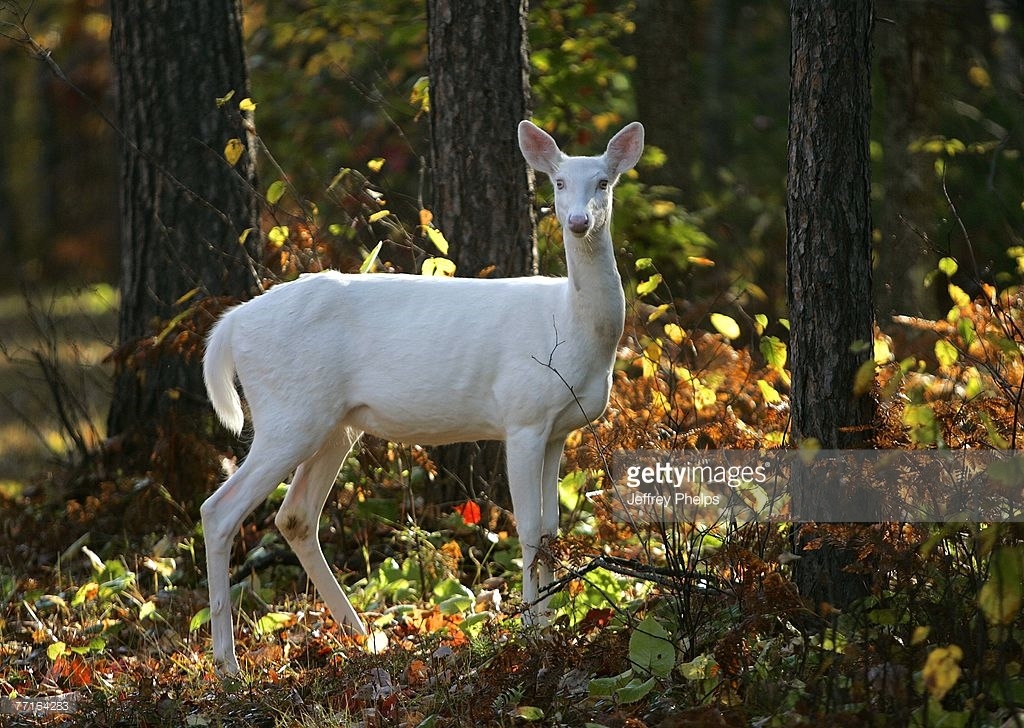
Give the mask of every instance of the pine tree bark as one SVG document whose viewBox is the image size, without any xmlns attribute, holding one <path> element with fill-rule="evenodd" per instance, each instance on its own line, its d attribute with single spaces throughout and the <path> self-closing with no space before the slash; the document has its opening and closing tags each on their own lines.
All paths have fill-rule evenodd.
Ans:
<svg viewBox="0 0 1024 728">
<path fill-rule="evenodd" d="M 791 0 L 792 39 L 788 177 L 788 282 L 791 327 L 789 353 L 792 370 L 792 436 L 796 442 L 814 438 L 823 449 L 855 448 L 863 443 L 872 414 L 870 398 L 854 393 L 854 374 L 872 354 L 873 324 L 871 261 L 870 167 L 869 148 L 872 0 Z M 863 580 L 843 570 L 855 557 L 851 550 L 826 548 L 805 552 L 797 570 L 797 583 L 803 594 L 817 603 L 826 601 L 840 607 L 864 593 Z M 804 483 L 793 494 L 796 512 L 819 513 L 836 497 L 823 483 Z"/>
<path fill-rule="evenodd" d="M 131 439 L 143 448 L 154 446 L 158 434 L 203 432 L 211 422 L 200 371 L 201 344 L 194 340 L 147 349 L 136 345 L 158 334 L 167 323 L 203 297 L 251 295 L 257 283 L 253 264 L 259 240 L 255 166 L 246 121 L 238 111 L 238 102 L 249 94 L 241 30 L 241 8 L 238 0 L 155 0 L 145 3 L 113 0 L 111 45 L 117 84 L 117 119 L 123 136 L 120 151 L 121 264 L 119 342 L 113 402 L 108 416 L 108 435 Z M 242 141 L 244 152 L 234 167 L 226 163 L 223 149 L 230 138 Z M 232 100 L 219 109 L 215 100 L 234 91 Z M 240 237 L 246 229 L 254 231 L 240 244 Z"/>
<path fill-rule="evenodd" d="M 434 221 L 450 242 L 450 256 L 457 266 L 457 275 L 499 277 L 536 274 L 535 220 L 532 206 L 533 176 L 517 147 L 517 124 L 529 116 L 529 62 L 527 36 L 527 0 L 427 0 L 433 205 Z M 459 500 L 504 480 L 504 457 L 497 443 L 469 443 L 440 448 L 434 452 L 435 463 L 449 476 L 439 500 Z"/>
</svg>

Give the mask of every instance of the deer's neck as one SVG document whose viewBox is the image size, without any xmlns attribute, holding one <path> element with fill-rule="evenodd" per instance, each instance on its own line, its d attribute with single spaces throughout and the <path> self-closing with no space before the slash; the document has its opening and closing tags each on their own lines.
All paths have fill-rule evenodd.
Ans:
<svg viewBox="0 0 1024 728">
<path fill-rule="evenodd" d="M 566 242 L 566 255 L 568 278 L 568 297 L 569 311 L 574 321 L 574 327 L 586 341 L 588 348 L 615 350 L 623 329 L 625 303 L 621 280 L 615 263 L 609 227 L 605 226 L 594 231 L 587 239 L 577 239 L 565 229 L 563 237 Z"/>
</svg>

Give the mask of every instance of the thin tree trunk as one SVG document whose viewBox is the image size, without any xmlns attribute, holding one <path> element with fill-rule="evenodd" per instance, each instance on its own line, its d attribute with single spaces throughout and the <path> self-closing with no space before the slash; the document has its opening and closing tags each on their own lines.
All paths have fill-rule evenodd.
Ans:
<svg viewBox="0 0 1024 728">
<path fill-rule="evenodd" d="M 450 256 L 457 265 L 457 275 L 499 277 L 536 274 L 535 220 L 532 206 L 533 176 L 517 147 L 516 124 L 529 116 L 529 63 L 526 31 L 527 0 L 427 0 L 431 113 L 433 218 L 450 243 Z M 436 449 L 434 459 L 450 483 L 439 498 L 453 501 L 504 480 L 504 459 L 497 443 L 472 443 Z"/>
<path fill-rule="evenodd" d="M 882 86 L 883 122 L 880 133 L 883 153 L 884 196 L 879 203 L 879 241 L 876 247 L 875 302 L 882 322 L 895 312 L 929 316 L 940 315 L 934 296 L 926 296 L 920 287 L 925 274 L 935 266 L 936 253 L 928 250 L 921 233 L 930 237 L 934 232 L 934 211 L 924 183 L 932 178 L 932 160 L 925 155 L 909 153 L 911 141 L 927 136 L 934 128 L 940 88 L 934 66 L 946 42 L 941 23 L 936 22 L 934 8 L 895 0 L 882 0 L 877 7 L 879 17 L 886 19 L 876 30 L 878 68 Z"/>
<path fill-rule="evenodd" d="M 11 167 L 8 151 L 8 140 L 5 134 L 5 139 L 0 139 L 0 253 L 8 262 L 0 276 L 0 283 L 4 284 L 17 280 L 18 274 L 24 261 L 18 225 L 14 213 L 15 208 L 11 186 Z M 14 99 L 14 76 L 11 71 L 14 54 L 8 50 L 0 51 L 0 98 Z M 13 129 L 13 103 L 0 104 L 0 128 Z"/>
<path fill-rule="evenodd" d="M 854 448 L 863 443 L 872 415 L 870 398 L 854 393 L 854 376 L 861 364 L 871 357 L 873 333 L 869 143 L 872 4 L 870 0 L 791 0 L 792 39 L 788 182 L 788 281 L 791 331 L 789 352 L 792 369 L 792 435 L 797 442 L 813 438 L 824 449 Z M 797 582 L 803 594 L 814 601 L 842 605 L 863 594 L 863 580 L 843 570 L 855 559 L 852 550 L 827 548 L 805 552 L 797 572 Z M 793 493 L 796 511 L 818 513 L 836 497 L 824 483 L 805 483 Z"/>
<path fill-rule="evenodd" d="M 694 161 L 702 157 L 702 147 L 695 148 L 691 135 L 679 133 L 681 129 L 696 129 L 702 127 L 701 108 L 693 102 L 709 90 L 709 83 L 699 84 L 699 77 L 694 71 L 699 53 L 697 43 L 708 12 L 705 6 L 676 0 L 639 0 L 634 14 L 636 29 L 634 33 L 622 37 L 621 42 L 624 48 L 637 59 L 631 74 L 638 118 L 643 120 L 647 143 L 663 150 L 666 155 L 666 162 L 659 168 L 645 171 L 645 180 L 651 184 L 670 185 L 679 188 L 682 198 L 689 207 L 697 203 L 692 182 Z"/>
<path fill-rule="evenodd" d="M 139 348 L 137 344 L 159 334 L 172 318 L 206 296 L 246 296 L 256 288 L 253 264 L 260 235 L 251 233 L 241 245 L 243 231 L 258 230 L 258 208 L 255 193 L 255 167 L 245 121 L 238 112 L 238 102 L 249 94 L 241 33 L 241 8 L 237 0 L 156 0 L 146 3 L 112 0 L 112 56 L 117 78 L 117 119 L 126 141 L 121 144 L 121 234 L 122 268 L 118 358 L 113 402 L 108 419 L 109 434 L 141 438 L 142 447 L 153 447 L 156 437 L 208 430 L 210 420 L 200 370 L 201 345 L 195 331 L 178 340 L 176 330 L 159 347 Z M 234 167 L 225 162 L 224 149 L 229 139 L 240 139 L 246 151 Z M 219 109 L 215 100 L 234 91 L 233 99 Z"/>
</svg>

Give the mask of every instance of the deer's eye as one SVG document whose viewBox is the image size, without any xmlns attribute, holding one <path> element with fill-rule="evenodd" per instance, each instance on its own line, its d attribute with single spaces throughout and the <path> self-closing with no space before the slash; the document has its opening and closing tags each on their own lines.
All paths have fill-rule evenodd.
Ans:
<svg viewBox="0 0 1024 728">
<path fill-rule="evenodd" d="M 556 189 L 560 190 L 564 190 L 565 188 L 565 181 L 561 179 L 557 179 L 556 181 L 555 179 L 555 185 Z"/>
<path fill-rule="evenodd" d="M 607 190 L 609 187 L 609 180 L 605 179 L 601 179 L 598 184 L 598 188 L 601 190 Z"/>
</svg>

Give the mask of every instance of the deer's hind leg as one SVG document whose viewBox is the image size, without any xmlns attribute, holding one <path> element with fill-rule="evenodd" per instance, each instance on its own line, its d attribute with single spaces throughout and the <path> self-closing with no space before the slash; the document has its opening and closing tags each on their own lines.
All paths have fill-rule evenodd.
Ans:
<svg viewBox="0 0 1024 728">
<path fill-rule="evenodd" d="M 318 527 L 320 516 L 331 488 L 346 457 L 362 434 L 346 426 L 339 426 L 316 452 L 299 466 L 275 519 L 275 523 L 297 556 L 308 576 L 326 603 L 336 621 L 348 625 L 359 634 L 366 634 L 365 626 L 344 593 L 325 559 L 319 539 Z"/>
</svg>

